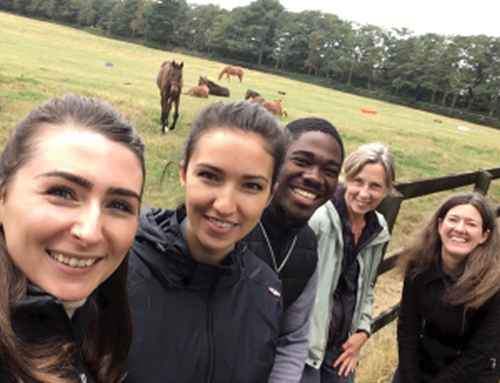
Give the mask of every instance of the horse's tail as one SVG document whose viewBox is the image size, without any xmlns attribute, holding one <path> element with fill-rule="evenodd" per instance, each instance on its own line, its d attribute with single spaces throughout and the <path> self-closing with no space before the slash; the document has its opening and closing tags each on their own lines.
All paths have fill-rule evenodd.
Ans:
<svg viewBox="0 0 500 383">
<path fill-rule="evenodd" d="M 227 68 L 226 66 L 220 73 L 218 77 L 218 80 L 221 80 L 224 73 L 226 72 Z"/>
</svg>

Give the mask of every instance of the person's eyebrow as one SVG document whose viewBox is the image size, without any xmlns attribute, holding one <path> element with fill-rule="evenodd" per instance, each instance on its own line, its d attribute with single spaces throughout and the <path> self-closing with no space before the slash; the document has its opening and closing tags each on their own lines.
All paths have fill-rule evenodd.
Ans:
<svg viewBox="0 0 500 383">
<path fill-rule="evenodd" d="M 196 163 L 196 168 L 201 169 L 205 169 L 210 170 L 218 174 L 224 174 L 223 170 L 217 167 L 210 164 L 204 163 L 198 163 L 197 165 Z M 269 183 L 269 179 L 266 176 L 258 174 L 243 174 L 242 177 L 243 178 L 247 180 L 261 180 L 264 182 Z"/>
<path fill-rule="evenodd" d="M 69 172 L 61 171 L 59 171 L 55 170 L 57 171 L 52 171 L 41 174 L 37 176 L 37 178 L 41 177 L 52 178 L 62 178 L 68 181 L 76 184 L 86 189 L 90 189 L 93 187 L 93 183 L 86 179 L 82 177 Z"/>
<path fill-rule="evenodd" d="M 139 194 L 131 190 L 123 188 L 110 188 L 109 191 L 110 194 L 125 197 L 131 197 L 137 199 L 140 203 L 141 199 L 141 198 Z"/>
<path fill-rule="evenodd" d="M 86 189 L 86 190 L 90 190 L 94 185 L 92 182 L 82 177 L 69 172 L 55 170 L 57 171 L 52 171 L 41 174 L 36 177 L 57 178 L 62 178 L 72 183 L 74 183 Z M 140 202 L 141 198 L 139 194 L 131 190 L 124 188 L 117 187 L 113 187 L 108 190 L 109 194 L 135 198 Z"/>
<path fill-rule="evenodd" d="M 301 155 L 305 156 L 309 158 L 313 158 L 317 156 L 316 155 L 315 153 L 311 151 L 301 150 L 296 150 L 291 153 L 291 155 Z M 341 166 L 341 162 L 337 161 L 336 161 L 332 159 L 327 161 L 328 164 L 333 164 L 338 167 L 340 168 Z"/>
</svg>

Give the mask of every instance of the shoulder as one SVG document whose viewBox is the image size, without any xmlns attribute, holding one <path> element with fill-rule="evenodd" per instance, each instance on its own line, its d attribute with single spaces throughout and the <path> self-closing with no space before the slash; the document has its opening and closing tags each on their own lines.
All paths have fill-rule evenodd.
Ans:
<svg viewBox="0 0 500 383">
<path fill-rule="evenodd" d="M 495 315 L 500 315 L 500 290 L 499 290 L 481 306 L 478 310 L 479 311 L 483 311 L 489 313 L 495 313 Z"/>
<path fill-rule="evenodd" d="M 318 208 L 310 219 L 308 224 L 316 235 L 320 233 L 325 233 L 338 230 L 341 226 L 340 217 L 337 210 L 331 201 L 327 201 L 327 202 Z"/>
<path fill-rule="evenodd" d="M 386 219 L 385 218 L 382 214 L 375 210 L 375 214 L 377 218 L 378 222 L 382 229 L 380 233 L 378 234 L 377 239 L 380 242 L 387 242 L 389 241 L 391 237 Z"/>
<path fill-rule="evenodd" d="M 247 279 L 253 283 L 272 286 L 281 290 L 281 283 L 279 277 L 275 271 L 266 263 L 262 260 L 251 250 L 247 247 L 248 248 L 244 249 L 242 254 L 244 266 L 244 273 Z"/>
<path fill-rule="evenodd" d="M 317 243 L 316 235 L 308 223 L 307 225 L 306 225 L 302 228 L 298 234 L 298 239 L 301 243 L 305 243 L 308 246 L 315 246 Z"/>
</svg>

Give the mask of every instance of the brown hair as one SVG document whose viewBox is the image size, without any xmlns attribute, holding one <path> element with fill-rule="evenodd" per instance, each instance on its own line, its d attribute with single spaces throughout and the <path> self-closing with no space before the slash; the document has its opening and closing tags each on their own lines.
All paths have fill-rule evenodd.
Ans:
<svg viewBox="0 0 500 383">
<path fill-rule="evenodd" d="M 183 158 L 185 168 L 187 169 L 191 156 L 194 151 L 199 140 L 205 133 L 213 129 L 221 127 L 259 135 L 266 143 L 266 149 L 273 158 L 272 187 L 276 182 L 285 157 L 286 147 L 286 139 L 278 120 L 264 108 L 259 104 L 243 101 L 238 102 L 226 103 L 218 102 L 210 105 L 201 111 L 192 125 L 191 131 L 186 143 Z"/>
<path fill-rule="evenodd" d="M 145 174 L 144 153 L 144 145 L 134 128 L 108 104 L 100 100 L 74 95 L 67 95 L 61 98 L 54 98 L 32 110 L 24 120 L 18 125 L 9 139 L 0 157 L 0 192 L 4 194 L 8 184 L 18 171 L 33 155 L 39 133 L 43 129 L 60 129 L 70 125 L 96 132 L 114 142 L 122 144 L 134 153 L 140 164 L 143 176 Z M 75 345 L 69 340 L 52 341 L 41 344 L 22 344 L 14 332 L 11 314 L 13 306 L 25 296 L 28 283 L 25 276 L 13 263 L 7 251 L 3 230 L 0 230 L 0 348 L 1 362 L 16 382 L 36 382 L 53 383 L 74 382 L 68 375 L 71 370 L 71 363 L 76 351 Z M 95 295 L 96 299 L 89 302 L 89 317 L 82 332 L 84 336 L 82 347 L 82 355 L 86 365 L 96 381 L 100 383 L 113 383 L 121 381 L 126 369 L 126 364 L 131 336 L 131 319 L 126 288 L 127 272 L 127 263 L 126 258 L 113 274 L 97 288 Z"/>
<path fill-rule="evenodd" d="M 477 308 L 494 295 L 500 290 L 500 238 L 495 215 L 484 196 L 478 193 L 464 193 L 451 196 L 441 205 L 423 229 L 414 239 L 413 243 L 408 247 L 404 249 L 400 259 L 400 266 L 407 277 L 413 278 L 430 268 L 440 260 L 442 244 L 438 229 L 439 222 L 444 219 L 449 210 L 459 205 L 473 205 L 481 215 L 483 223 L 483 232 L 489 231 L 489 236 L 483 244 L 477 246 L 466 259 L 463 272 L 456 282 L 449 288 L 445 295 L 445 300 L 449 303 L 455 305 L 464 304 L 466 308 Z"/>
</svg>

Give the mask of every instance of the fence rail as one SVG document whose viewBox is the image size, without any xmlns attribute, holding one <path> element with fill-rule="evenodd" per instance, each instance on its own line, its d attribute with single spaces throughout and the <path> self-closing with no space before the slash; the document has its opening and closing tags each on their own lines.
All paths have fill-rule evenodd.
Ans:
<svg viewBox="0 0 500 383">
<path fill-rule="evenodd" d="M 397 220 L 401 205 L 403 201 L 457 188 L 472 185 L 474 186 L 474 190 L 486 195 L 489 189 L 491 181 L 500 178 L 500 167 L 478 171 L 440 177 L 400 183 L 395 183 L 395 191 L 392 195 L 385 198 L 378 210 L 385 216 L 391 232 Z M 374 321 L 372 327 L 373 334 L 397 318 L 399 310 L 400 303 L 382 312 Z M 396 250 L 390 254 L 388 258 L 384 258 L 379 267 L 378 272 L 378 276 L 394 268 L 401 250 Z M 496 210 L 497 216 L 500 216 L 500 205 Z"/>
</svg>

